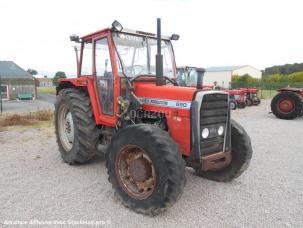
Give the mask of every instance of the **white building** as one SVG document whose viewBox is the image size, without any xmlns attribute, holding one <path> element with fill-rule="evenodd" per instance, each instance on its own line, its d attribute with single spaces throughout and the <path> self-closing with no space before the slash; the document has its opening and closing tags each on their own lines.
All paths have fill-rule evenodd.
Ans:
<svg viewBox="0 0 303 228">
<path fill-rule="evenodd" d="M 232 75 L 237 75 L 241 76 L 247 74 L 255 78 L 261 79 L 262 75 L 261 71 L 251 66 L 247 65 L 242 65 L 244 66 L 232 66 L 218 67 L 214 67 L 206 68 L 205 77 L 204 75 L 203 81 L 204 85 L 213 85 L 216 81 L 218 86 L 220 86 L 224 88 L 228 88 L 230 84 L 232 79 Z"/>
</svg>

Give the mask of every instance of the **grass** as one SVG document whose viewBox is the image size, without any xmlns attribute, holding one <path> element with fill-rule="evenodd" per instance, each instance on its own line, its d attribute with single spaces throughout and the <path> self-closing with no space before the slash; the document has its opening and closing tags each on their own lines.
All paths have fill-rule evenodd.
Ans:
<svg viewBox="0 0 303 228">
<path fill-rule="evenodd" d="M 274 97 L 278 92 L 275 90 L 259 90 L 258 92 L 258 96 L 262 99 L 270 99 Z"/>
<path fill-rule="evenodd" d="M 48 125 L 47 121 L 48 122 L 50 122 L 53 118 L 53 112 L 49 110 L 45 111 L 39 111 L 35 112 L 23 113 L 7 114 L 3 116 L 0 117 L 0 131 L 5 131 L 6 127 L 17 126 L 31 126 L 42 125 L 46 123 Z"/>
<path fill-rule="evenodd" d="M 56 92 L 56 88 L 54 87 L 37 87 L 38 94 L 39 93 L 54 94 L 55 96 Z"/>
</svg>

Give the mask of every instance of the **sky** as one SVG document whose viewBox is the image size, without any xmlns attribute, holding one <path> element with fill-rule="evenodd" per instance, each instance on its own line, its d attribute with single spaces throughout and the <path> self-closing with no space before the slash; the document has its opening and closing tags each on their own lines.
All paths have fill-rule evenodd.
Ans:
<svg viewBox="0 0 303 228">
<path fill-rule="evenodd" d="M 203 67 L 239 65 L 251 65 L 259 69 L 275 65 L 279 65 L 288 63 L 303 62 L 303 16 L 302 12 L 303 6 L 302 0 L 188 0 L 112 0 L 108 1 L 100 0 L 71 1 L 55 0 L 0 0 L 0 60 L 11 60 L 25 69 L 32 68 L 37 70 L 39 74 L 45 74 L 51 77 L 58 71 L 64 71 L 70 76 L 74 76 L 76 72 L 76 63 L 75 54 L 72 47 L 73 43 L 69 41 L 69 35 L 74 34 L 83 35 L 109 27 L 113 21 L 117 20 L 126 28 L 156 33 L 156 18 L 160 17 L 162 21 L 162 35 L 169 35 L 176 33 L 180 35 L 180 39 L 173 42 L 177 65 L 187 65 Z"/>
</svg>

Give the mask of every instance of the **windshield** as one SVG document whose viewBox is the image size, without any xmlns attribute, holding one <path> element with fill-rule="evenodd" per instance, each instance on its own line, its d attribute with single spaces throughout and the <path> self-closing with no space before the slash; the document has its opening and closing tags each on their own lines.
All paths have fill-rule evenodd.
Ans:
<svg viewBox="0 0 303 228">
<path fill-rule="evenodd" d="M 122 33 L 113 33 L 113 37 L 116 48 L 121 62 L 120 71 L 123 71 L 129 77 L 133 77 L 139 75 L 156 75 L 155 62 L 155 57 L 157 53 L 157 39 L 140 36 Z M 173 67 L 173 57 L 171 43 L 165 40 L 162 40 L 161 44 L 163 59 L 163 72 L 164 76 L 171 78 L 175 77 Z"/>
</svg>

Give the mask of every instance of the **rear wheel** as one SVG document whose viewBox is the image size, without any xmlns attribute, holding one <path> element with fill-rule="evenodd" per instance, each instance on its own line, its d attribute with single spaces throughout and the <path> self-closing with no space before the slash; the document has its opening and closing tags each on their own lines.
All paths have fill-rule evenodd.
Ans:
<svg viewBox="0 0 303 228">
<path fill-rule="evenodd" d="M 229 165 L 221 170 L 209 171 L 203 171 L 199 169 L 196 169 L 196 173 L 200 176 L 208 179 L 217 181 L 222 182 L 228 182 L 239 176 L 248 168 L 252 155 L 252 148 L 250 138 L 242 126 L 235 121 L 231 119 L 231 149 L 232 159 Z"/>
<path fill-rule="evenodd" d="M 249 98 L 246 98 L 245 101 L 246 106 L 252 106 L 253 105 L 253 101 Z"/>
<path fill-rule="evenodd" d="M 137 212 L 150 215 L 155 215 L 171 206 L 178 200 L 182 193 L 186 181 L 185 176 L 185 163 L 181 155 L 179 148 L 170 137 L 168 133 L 154 126 L 146 124 L 140 124 L 124 128 L 117 133 L 112 139 L 108 149 L 106 165 L 108 170 L 109 180 L 111 182 L 116 194 L 123 204 L 128 207 Z"/>
<path fill-rule="evenodd" d="M 97 151 L 97 145 L 99 136 L 99 132 L 95 122 L 89 97 L 84 91 L 77 90 L 77 89 L 70 88 L 68 89 L 64 89 L 59 92 L 55 105 L 55 126 L 57 141 L 62 159 L 69 164 L 84 163 L 93 157 Z"/>
<path fill-rule="evenodd" d="M 287 92 L 281 92 L 279 93 L 272 99 L 271 104 L 271 109 L 274 115 L 279 118 L 282 119 L 293 119 L 300 116 L 302 114 L 303 104 L 302 99 L 297 93 L 289 91 L 285 91 Z"/>
<path fill-rule="evenodd" d="M 257 97 L 256 96 L 253 100 L 253 105 L 259 105 L 261 102 L 261 100 Z"/>
</svg>

